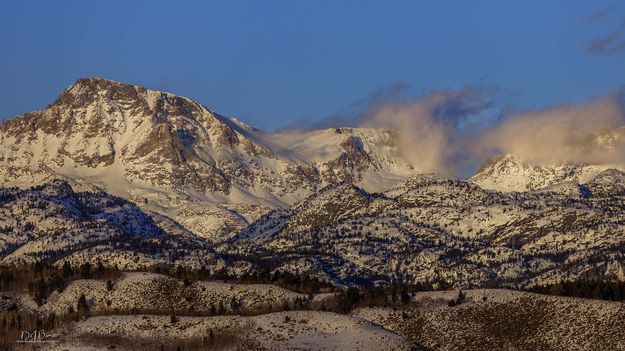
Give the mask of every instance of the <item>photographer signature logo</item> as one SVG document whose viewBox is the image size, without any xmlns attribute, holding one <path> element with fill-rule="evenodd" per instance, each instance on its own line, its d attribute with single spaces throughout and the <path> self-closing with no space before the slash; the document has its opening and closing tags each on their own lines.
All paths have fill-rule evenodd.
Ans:
<svg viewBox="0 0 625 351">
<path fill-rule="evenodd" d="M 43 330 L 35 330 L 31 331 L 21 331 L 19 339 L 16 341 L 19 343 L 35 343 L 50 342 L 54 335 L 48 334 Z"/>
</svg>

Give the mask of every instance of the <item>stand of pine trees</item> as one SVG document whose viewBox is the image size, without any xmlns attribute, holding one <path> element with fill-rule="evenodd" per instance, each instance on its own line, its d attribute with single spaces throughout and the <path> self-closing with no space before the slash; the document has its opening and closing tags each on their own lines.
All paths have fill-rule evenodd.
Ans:
<svg viewBox="0 0 625 351">
<path fill-rule="evenodd" d="M 559 296 L 565 296 L 614 301 L 621 301 L 625 300 L 625 282 L 606 282 L 597 280 L 587 281 L 583 281 L 566 282 L 561 282 L 557 284 L 536 286 L 526 290 L 528 291 L 543 294 Z"/>
<path fill-rule="evenodd" d="M 42 262 L 38 262 L 32 265 L 16 266 L 0 266 L 0 292 L 27 292 L 32 296 L 34 301 L 39 305 L 43 304 L 53 291 L 63 291 L 70 282 L 77 279 L 106 279 L 117 278 L 122 273 L 114 269 L 106 268 L 99 262 L 94 269 L 89 263 L 85 263 L 78 267 L 73 267 L 67 262 L 60 268 Z"/>
</svg>

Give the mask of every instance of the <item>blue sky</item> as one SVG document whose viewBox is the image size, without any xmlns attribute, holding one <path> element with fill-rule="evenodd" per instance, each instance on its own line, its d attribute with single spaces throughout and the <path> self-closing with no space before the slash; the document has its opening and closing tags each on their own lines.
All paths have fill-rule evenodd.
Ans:
<svg viewBox="0 0 625 351">
<path fill-rule="evenodd" d="M 625 83 L 625 52 L 619 45 L 622 41 L 625 6 L 606 1 L 457 1 L 425 0 L 421 1 L 174 1 L 4 1 L 0 15 L 1 50 L 0 55 L 0 117 L 9 118 L 24 112 L 45 107 L 67 86 L 80 77 L 99 76 L 168 91 L 193 98 L 225 115 L 237 117 L 255 126 L 270 130 L 305 121 L 316 121 L 342 112 L 380 88 L 401 82 L 409 87 L 409 94 L 416 96 L 435 90 L 483 84 L 496 86 L 505 91 L 505 104 L 517 109 L 538 108 L 583 100 L 615 91 Z M 596 47 L 603 42 L 605 51 Z"/>
</svg>

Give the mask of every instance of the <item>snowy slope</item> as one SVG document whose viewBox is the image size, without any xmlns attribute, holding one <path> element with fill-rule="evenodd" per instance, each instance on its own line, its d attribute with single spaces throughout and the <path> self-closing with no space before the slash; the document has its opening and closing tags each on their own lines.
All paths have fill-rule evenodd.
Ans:
<svg viewBox="0 0 625 351">
<path fill-rule="evenodd" d="M 84 294 L 90 306 L 91 312 L 99 314 L 128 313 L 140 311 L 158 314 L 172 313 L 185 314 L 193 313 L 210 314 L 212 309 L 224 308 L 218 313 L 258 313 L 258 311 L 279 311 L 286 303 L 293 308 L 296 299 L 307 300 L 307 295 L 296 293 L 270 284 L 234 284 L 215 281 L 197 281 L 187 284 L 181 280 L 162 275 L 150 273 L 124 273 L 119 279 L 113 280 L 111 291 L 107 290 L 106 281 L 92 280 L 76 280 L 60 293 L 54 292 L 42 307 L 44 311 L 53 312 L 60 316 L 67 313 L 68 306 L 73 306 L 76 311 L 79 297 Z M 237 302 L 237 311 L 233 311 L 231 304 L 234 298 Z"/>
<path fill-rule="evenodd" d="M 197 349 L 215 349 L 207 342 L 202 344 L 203 336 L 206 341 L 211 330 L 217 337 L 224 334 L 232 336 L 217 349 L 234 350 L 307 350 L 311 351 L 334 350 L 406 350 L 420 350 L 410 342 L 397 335 L 361 319 L 327 312 L 305 311 L 290 311 L 251 317 L 231 316 L 199 317 L 179 317 L 176 323 L 172 324 L 167 316 L 105 316 L 93 317 L 79 322 L 69 328 L 65 333 L 72 336 L 63 338 L 47 346 L 49 350 L 78 350 L 105 349 L 109 344 L 120 350 L 134 350 L 147 347 L 158 349 L 161 343 L 176 345 L 183 342 L 196 341 Z"/>
</svg>

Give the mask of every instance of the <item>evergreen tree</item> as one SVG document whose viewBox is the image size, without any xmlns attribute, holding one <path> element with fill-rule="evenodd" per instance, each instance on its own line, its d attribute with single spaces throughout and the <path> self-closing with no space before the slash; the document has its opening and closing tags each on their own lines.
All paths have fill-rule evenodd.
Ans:
<svg viewBox="0 0 625 351">
<path fill-rule="evenodd" d="M 401 295 L 401 300 L 402 304 L 407 305 L 410 301 L 410 296 L 405 289 L 403 289 Z"/>
<path fill-rule="evenodd" d="M 69 278 L 73 275 L 73 271 L 70 263 L 66 260 L 63 265 L 62 270 L 62 274 L 65 279 Z"/>
<path fill-rule="evenodd" d="M 98 258 L 97 264 L 96 273 L 98 277 L 102 277 L 104 273 L 105 269 L 101 261 Z"/>
<path fill-rule="evenodd" d="M 89 262 L 85 262 L 81 267 L 80 272 L 81 277 L 85 279 L 90 279 L 92 275 L 91 268 L 92 270 L 91 265 Z"/>
<path fill-rule="evenodd" d="M 89 307 L 86 298 L 84 294 L 81 294 L 81 296 L 79 298 L 77 305 L 78 312 L 82 315 L 88 315 L 89 313 Z"/>
<path fill-rule="evenodd" d="M 232 311 L 237 312 L 239 312 L 238 311 L 240 307 L 240 301 L 239 301 L 234 297 L 233 296 L 230 302 L 230 307 Z"/>
<path fill-rule="evenodd" d="M 45 279 L 42 278 L 37 281 L 36 285 L 35 298 L 34 298 L 38 305 L 42 305 L 45 301 L 48 295 L 48 288 Z"/>
</svg>

